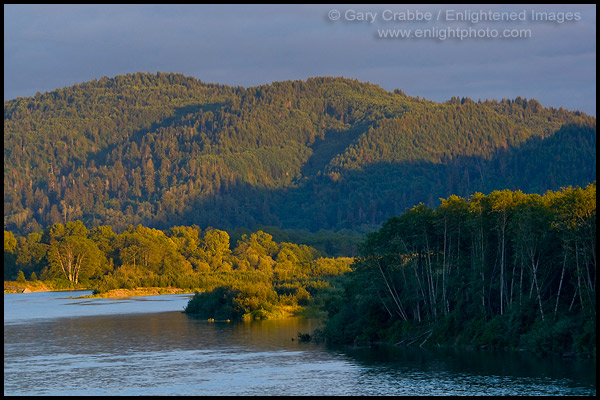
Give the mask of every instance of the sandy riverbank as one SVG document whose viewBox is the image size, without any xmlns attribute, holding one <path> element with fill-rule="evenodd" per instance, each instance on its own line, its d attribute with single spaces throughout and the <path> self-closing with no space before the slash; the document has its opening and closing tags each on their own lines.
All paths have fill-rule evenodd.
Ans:
<svg viewBox="0 0 600 400">
<path fill-rule="evenodd" d="M 88 288 L 78 285 L 74 287 L 67 288 L 55 286 L 52 282 L 38 281 L 28 281 L 24 282 L 10 281 L 4 281 L 4 293 L 26 293 L 35 292 L 58 291 L 86 290 L 90 290 Z"/>
<path fill-rule="evenodd" d="M 193 294 L 195 291 L 185 290 L 180 288 L 168 287 L 164 288 L 158 287 L 140 287 L 132 289 L 116 289 L 104 293 L 80 296 L 75 297 L 82 298 L 126 297 L 139 296 L 166 295 L 169 294 Z M 59 291 L 92 290 L 83 286 L 78 286 L 70 288 L 56 288 L 51 282 L 35 281 L 20 282 L 12 281 L 4 281 L 4 293 L 27 293 L 38 292 Z"/>
<path fill-rule="evenodd" d="M 133 289 L 115 289 L 104 293 L 81 296 L 77 298 L 107 298 L 122 297 L 145 296 L 161 295 L 178 294 L 193 294 L 195 291 L 185 290 L 180 288 L 168 287 L 164 288 L 158 287 L 140 287 Z"/>
</svg>

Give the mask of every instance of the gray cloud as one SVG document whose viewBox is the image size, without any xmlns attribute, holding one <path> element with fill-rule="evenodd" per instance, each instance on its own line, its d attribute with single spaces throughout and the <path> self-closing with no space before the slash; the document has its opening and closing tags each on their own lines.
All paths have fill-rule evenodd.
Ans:
<svg viewBox="0 0 600 400">
<path fill-rule="evenodd" d="M 100 77 L 140 71 L 180 72 L 208 82 L 247 86 L 314 76 L 344 76 L 378 84 L 386 89 L 402 88 L 408 94 L 442 102 L 453 96 L 467 96 L 475 99 L 517 97 L 537 98 L 543 105 L 579 109 L 595 115 L 595 64 L 596 30 L 595 5 L 379 5 L 72 5 L 4 5 L 4 66 L 4 100 L 22 96 L 28 96 Z M 379 19 L 374 24 L 328 19 L 327 12 L 334 8 L 343 12 L 349 10 L 380 13 L 387 8 L 395 12 L 414 11 L 466 10 L 579 12 L 582 20 L 560 24 L 549 22 L 495 22 L 474 24 L 467 22 L 386 22 Z M 377 29 L 396 28 L 467 27 L 520 28 L 533 30 L 529 39 L 486 39 L 456 40 L 382 39 L 376 37 Z"/>
</svg>

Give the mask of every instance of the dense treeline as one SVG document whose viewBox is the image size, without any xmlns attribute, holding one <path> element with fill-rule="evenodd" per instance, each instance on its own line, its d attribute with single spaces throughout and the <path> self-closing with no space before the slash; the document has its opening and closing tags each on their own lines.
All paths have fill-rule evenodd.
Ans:
<svg viewBox="0 0 600 400">
<path fill-rule="evenodd" d="M 462 196 L 505 188 L 541 193 L 569 185 L 583 186 L 595 180 L 596 119 L 579 112 L 543 107 L 535 100 L 475 101 L 455 98 L 441 104 L 407 96 L 399 90 L 390 93 L 377 86 L 343 78 L 316 78 L 246 88 L 209 84 L 178 74 L 153 74 L 137 73 L 96 80 L 28 98 L 19 98 L 4 102 L 4 228 L 22 235 L 41 231 L 47 226 L 81 219 L 90 229 L 107 224 L 120 233 L 133 224 L 165 230 L 175 225 L 213 226 L 221 230 L 266 225 L 284 229 L 368 231 L 420 201 L 434 208 L 438 198 L 454 194 Z"/>
<path fill-rule="evenodd" d="M 494 191 L 488 195 L 477 193 L 466 199 L 454 195 L 444 199 L 435 210 L 420 204 L 400 216 L 389 219 L 379 231 L 369 234 L 360 249 L 343 296 L 327 304 L 329 319 L 323 333 L 327 339 L 344 343 L 379 341 L 459 345 L 528 348 L 541 353 L 572 352 L 595 354 L 596 344 L 596 183 L 583 187 L 569 187 L 539 195 L 507 190 Z"/>
<path fill-rule="evenodd" d="M 275 242 L 270 234 L 260 231 L 242 235 L 233 249 L 227 232 L 210 228 L 203 231 L 196 226 L 175 226 L 165 232 L 141 226 L 131 226 L 118 235 L 108 225 L 89 229 L 80 221 L 53 224 L 41 233 L 32 233 L 24 237 L 16 237 L 12 232 L 4 231 L 4 277 L 16 277 L 54 281 L 54 286 L 72 287 L 80 283 L 100 294 L 113 289 L 147 287 L 176 287 L 189 290 L 210 291 L 219 287 L 244 291 L 238 298 L 244 314 L 254 312 L 258 318 L 278 305 L 303 305 L 319 290 L 329 287 L 328 278 L 349 271 L 350 258 L 325 258 L 313 247 L 286 242 Z"/>
</svg>

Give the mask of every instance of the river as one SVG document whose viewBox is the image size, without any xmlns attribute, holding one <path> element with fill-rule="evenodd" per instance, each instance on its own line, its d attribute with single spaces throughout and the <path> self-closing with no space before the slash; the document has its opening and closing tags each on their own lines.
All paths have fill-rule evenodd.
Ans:
<svg viewBox="0 0 600 400">
<path fill-rule="evenodd" d="M 109 299 L 70 299 L 90 292 L 38 292 L 31 294 L 4 294 L 4 395 L 263 395 L 592 395 L 596 395 L 595 360 L 538 358 L 528 354 L 500 352 L 463 352 L 450 349 L 430 350 L 389 346 L 374 348 L 338 347 L 315 343 L 301 343 L 294 339 L 298 332 L 311 332 L 320 325 L 319 321 L 297 317 L 276 321 L 238 322 L 211 322 L 181 313 L 191 295 L 171 295 Z"/>
</svg>

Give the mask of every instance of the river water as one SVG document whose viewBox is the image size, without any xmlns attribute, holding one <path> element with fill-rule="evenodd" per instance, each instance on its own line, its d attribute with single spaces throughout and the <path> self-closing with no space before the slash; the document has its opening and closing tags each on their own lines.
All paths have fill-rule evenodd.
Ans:
<svg viewBox="0 0 600 400">
<path fill-rule="evenodd" d="M 336 395 L 596 395 L 596 361 L 537 357 L 521 353 L 466 352 L 393 347 L 364 348 L 336 347 L 313 343 L 301 343 L 296 340 L 298 332 L 311 332 L 319 326 L 319 321 L 302 318 L 293 318 L 277 321 L 242 322 L 210 322 L 181 313 L 191 295 L 172 295 L 107 299 L 70 299 L 90 292 L 39 292 L 32 294 L 4 294 L 4 395 Z"/>
</svg>

